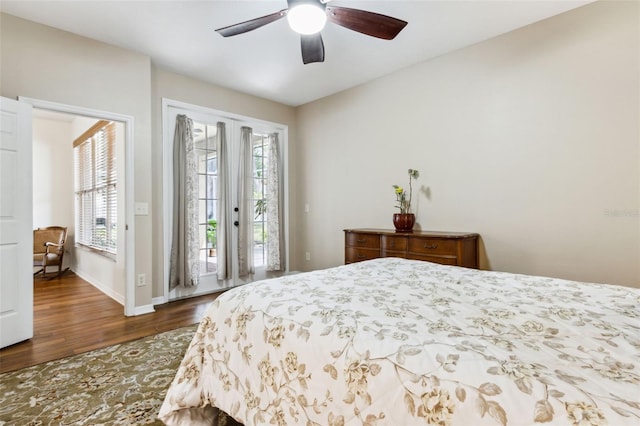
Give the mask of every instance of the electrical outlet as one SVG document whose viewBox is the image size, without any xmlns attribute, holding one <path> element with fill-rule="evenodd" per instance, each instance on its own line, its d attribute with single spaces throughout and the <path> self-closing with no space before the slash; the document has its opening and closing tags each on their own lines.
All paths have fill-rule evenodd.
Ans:
<svg viewBox="0 0 640 426">
<path fill-rule="evenodd" d="M 305 257 L 306 261 L 310 261 L 311 259 L 311 257 L 310 252 L 305 252 Z"/>
<path fill-rule="evenodd" d="M 146 284 L 146 274 L 142 273 L 137 275 L 137 286 L 140 287 L 145 286 Z"/>
</svg>

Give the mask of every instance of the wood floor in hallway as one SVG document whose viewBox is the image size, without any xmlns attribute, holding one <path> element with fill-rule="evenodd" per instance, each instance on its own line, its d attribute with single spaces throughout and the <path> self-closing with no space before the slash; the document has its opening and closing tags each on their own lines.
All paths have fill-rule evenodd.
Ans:
<svg viewBox="0 0 640 426">
<path fill-rule="evenodd" d="M 207 307 L 219 294 L 207 295 L 156 306 L 154 313 L 131 317 L 124 316 L 124 307 L 73 273 L 69 271 L 61 277 L 49 280 L 34 278 L 34 338 L 0 350 L 0 373 L 16 370 L 25 367 L 132 340 L 199 322 Z"/>
</svg>

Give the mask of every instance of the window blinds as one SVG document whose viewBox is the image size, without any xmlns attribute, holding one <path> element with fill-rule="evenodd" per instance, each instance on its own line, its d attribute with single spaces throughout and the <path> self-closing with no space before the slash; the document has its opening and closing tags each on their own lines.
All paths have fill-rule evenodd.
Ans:
<svg viewBox="0 0 640 426">
<path fill-rule="evenodd" d="M 76 243 L 109 253 L 116 254 L 117 240 L 117 188 L 115 123 L 101 120 L 89 129 L 74 141 L 75 186 L 74 190 L 76 199 Z"/>
</svg>

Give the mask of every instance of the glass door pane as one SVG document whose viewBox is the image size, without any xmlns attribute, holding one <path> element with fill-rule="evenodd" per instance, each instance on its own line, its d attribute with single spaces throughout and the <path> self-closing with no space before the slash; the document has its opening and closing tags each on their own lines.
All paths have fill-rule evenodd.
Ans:
<svg viewBox="0 0 640 426">
<path fill-rule="evenodd" d="M 266 169 L 268 150 L 268 134 L 253 134 L 253 152 L 254 178 L 253 187 L 254 225 L 253 233 L 254 247 L 253 251 L 254 261 L 254 265 L 257 269 L 266 266 L 267 228 L 266 195 L 267 186 L 266 175 L 267 169 Z"/>
<path fill-rule="evenodd" d="M 217 220 L 216 216 L 218 171 L 216 146 L 216 126 L 194 121 L 194 141 L 198 158 L 199 209 L 200 261 L 200 275 L 202 276 L 216 273 L 217 269 Z"/>
</svg>

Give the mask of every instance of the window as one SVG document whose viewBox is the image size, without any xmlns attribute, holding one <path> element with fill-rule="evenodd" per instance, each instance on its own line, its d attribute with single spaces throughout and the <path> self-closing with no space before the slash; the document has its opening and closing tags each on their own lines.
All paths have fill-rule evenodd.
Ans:
<svg viewBox="0 0 640 426">
<path fill-rule="evenodd" d="M 107 253 L 116 255 L 117 207 L 116 143 L 115 128 L 115 123 L 108 121 L 100 120 L 74 141 L 75 193 L 76 243 Z"/>
</svg>

